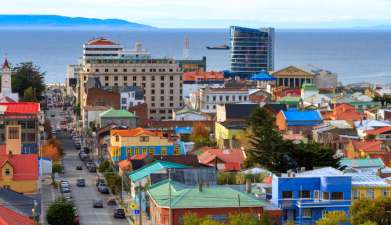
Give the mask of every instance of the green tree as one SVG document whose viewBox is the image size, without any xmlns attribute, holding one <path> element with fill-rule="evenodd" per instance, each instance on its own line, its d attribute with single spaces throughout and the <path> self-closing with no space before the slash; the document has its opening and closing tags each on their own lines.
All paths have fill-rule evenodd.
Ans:
<svg viewBox="0 0 391 225">
<path fill-rule="evenodd" d="M 248 213 L 245 213 L 241 214 L 231 214 L 229 217 L 229 225 L 242 225 L 244 220 L 246 223 L 246 225 L 258 225 L 260 224 L 260 220 L 258 219 L 257 215 Z M 264 225 L 271 225 L 271 223 L 264 223 L 266 224 L 261 224 Z"/>
<path fill-rule="evenodd" d="M 107 160 L 103 161 L 101 164 L 100 162 L 99 169 L 98 167 L 99 172 L 103 173 L 104 172 L 108 172 L 110 170 L 111 166 L 109 161 Z"/>
<path fill-rule="evenodd" d="M 53 164 L 52 167 L 52 173 L 54 174 L 55 173 L 59 173 L 63 171 L 63 166 L 61 164 L 55 163 L 57 164 Z"/>
<path fill-rule="evenodd" d="M 23 97 L 23 99 L 22 100 L 26 102 L 36 102 L 38 101 L 35 94 L 35 90 L 31 86 L 24 90 Z"/>
<path fill-rule="evenodd" d="M 294 222 L 290 220 L 288 221 L 287 221 L 283 224 L 286 225 L 294 225 Z"/>
<path fill-rule="evenodd" d="M 182 217 L 183 225 L 199 225 L 201 222 L 203 220 L 198 217 L 193 213 L 187 213 Z"/>
<path fill-rule="evenodd" d="M 391 198 L 379 198 L 377 199 L 361 199 L 354 202 L 351 208 L 351 221 L 352 225 L 360 225 L 369 221 L 376 223 L 378 225 L 387 225 L 391 224 Z"/>
<path fill-rule="evenodd" d="M 44 73 L 40 71 L 40 68 L 34 65 L 30 62 L 26 62 L 18 65 L 13 69 L 12 74 L 12 87 L 13 91 L 18 92 L 21 99 L 24 99 L 25 92 L 28 88 L 33 87 L 33 94 L 37 100 L 42 100 L 43 96 L 42 95 L 45 89 L 44 78 Z M 27 94 L 31 94 L 30 90 Z M 30 97 L 32 96 L 27 96 Z"/>
<path fill-rule="evenodd" d="M 69 203 L 69 202 L 62 198 L 59 198 L 49 205 L 46 216 L 46 219 L 49 225 L 73 225 L 75 217 L 74 211 L 73 209 L 73 205 Z"/>
<path fill-rule="evenodd" d="M 359 225 L 378 225 L 376 222 L 368 221 L 366 222 L 365 222 Z"/>
</svg>

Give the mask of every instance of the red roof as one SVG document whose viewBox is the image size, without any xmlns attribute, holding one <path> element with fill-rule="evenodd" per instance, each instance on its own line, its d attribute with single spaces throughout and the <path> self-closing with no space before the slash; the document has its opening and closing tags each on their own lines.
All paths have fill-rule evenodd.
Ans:
<svg viewBox="0 0 391 225">
<path fill-rule="evenodd" d="M 283 95 L 280 97 L 289 96 L 301 96 L 301 89 L 288 89 L 283 91 Z"/>
<path fill-rule="evenodd" d="M 34 180 L 38 179 L 38 156 L 35 154 L 16 154 L 12 155 L 6 154 L 8 155 L 0 155 L 0 168 L 1 168 L 7 163 L 9 163 L 13 168 L 13 180 Z M 2 179 L 2 175 L 0 172 L 0 180 Z"/>
<path fill-rule="evenodd" d="M 360 150 L 366 152 L 378 152 L 382 151 L 381 146 L 382 145 L 382 141 L 376 140 L 364 141 L 364 140 L 362 141 L 352 141 L 353 145 L 356 150 Z"/>
<path fill-rule="evenodd" d="M 111 135 L 114 136 L 116 135 L 124 137 L 133 137 L 142 135 L 155 136 L 160 136 L 159 133 L 146 130 L 143 128 L 139 127 L 129 130 L 111 130 Z"/>
<path fill-rule="evenodd" d="M 382 127 L 377 129 L 371 130 L 367 130 L 367 135 L 378 135 L 386 132 L 391 131 L 391 126 L 386 126 L 388 127 Z"/>
<path fill-rule="evenodd" d="M 87 42 L 89 43 L 86 44 L 91 45 L 119 45 L 115 43 L 108 39 L 104 38 L 96 38 L 98 39 L 94 39 Z"/>
<path fill-rule="evenodd" d="M 40 110 L 40 104 L 35 102 L 2 102 L 1 101 L 0 106 L 6 106 L 5 114 L 38 114 Z"/>
<path fill-rule="evenodd" d="M 183 81 L 203 81 L 216 80 L 223 81 L 224 79 L 224 73 L 222 72 L 215 72 L 213 71 L 209 72 L 201 71 L 198 71 L 194 72 L 185 72 L 183 75 Z"/>
<path fill-rule="evenodd" d="M 227 150 L 213 149 L 208 149 L 200 155 L 198 157 L 199 162 L 202 164 L 214 166 L 213 165 L 216 158 L 224 162 L 225 164 L 225 170 L 240 170 L 245 158 L 242 150 L 240 149 L 231 149 Z"/>
<path fill-rule="evenodd" d="M 361 114 L 358 112 L 354 106 L 344 103 L 343 104 L 339 104 L 334 108 L 333 113 L 332 119 L 337 120 L 341 120 L 354 121 L 361 120 L 362 118 Z"/>
<path fill-rule="evenodd" d="M 142 154 L 137 154 L 131 157 L 130 159 L 133 160 L 142 160 L 148 156 L 148 154 L 144 153 Z"/>
<path fill-rule="evenodd" d="M 16 212 L 1 205 L 0 206 L 0 225 L 33 225 L 35 224 L 33 220 L 23 215 Z"/>
<path fill-rule="evenodd" d="M 126 170 L 130 168 L 131 164 L 130 160 L 126 159 L 127 160 L 123 160 L 118 163 L 119 168 L 122 170 Z"/>
</svg>

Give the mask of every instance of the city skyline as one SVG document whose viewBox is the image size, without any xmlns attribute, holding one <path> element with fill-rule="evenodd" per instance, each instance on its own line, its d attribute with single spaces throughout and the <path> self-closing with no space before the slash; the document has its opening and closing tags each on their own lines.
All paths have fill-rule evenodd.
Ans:
<svg viewBox="0 0 391 225">
<path fill-rule="evenodd" d="M 271 2 L 264 0 L 247 0 L 241 1 L 225 0 L 205 1 L 207 0 L 190 1 L 169 0 L 165 1 L 153 0 L 148 1 L 136 0 L 129 2 L 117 0 L 108 1 L 98 0 L 72 0 L 65 2 L 42 0 L 38 2 L 33 2 L 26 0 L 22 0 L 16 5 L 10 1 L 2 2 L 0 14 L 15 14 L 60 15 L 75 17 L 108 18 L 116 18 L 163 28 L 224 28 L 230 25 L 235 25 L 253 27 L 271 26 L 279 28 L 337 28 L 391 25 L 391 15 L 387 12 L 391 7 L 391 1 L 383 0 L 360 0 L 356 1 L 350 0 L 339 1 L 335 0 L 326 1 L 322 0 L 315 1 L 303 0 L 292 1 L 286 0 L 279 0 Z"/>
</svg>

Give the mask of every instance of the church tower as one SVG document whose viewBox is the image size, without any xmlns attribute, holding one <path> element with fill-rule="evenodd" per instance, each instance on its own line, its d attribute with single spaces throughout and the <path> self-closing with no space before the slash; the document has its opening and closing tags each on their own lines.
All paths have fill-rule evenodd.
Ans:
<svg viewBox="0 0 391 225">
<path fill-rule="evenodd" d="M 3 96 L 10 96 L 12 95 L 11 80 L 11 70 L 7 59 L 5 59 L 2 69 L 1 82 L 1 92 Z"/>
</svg>

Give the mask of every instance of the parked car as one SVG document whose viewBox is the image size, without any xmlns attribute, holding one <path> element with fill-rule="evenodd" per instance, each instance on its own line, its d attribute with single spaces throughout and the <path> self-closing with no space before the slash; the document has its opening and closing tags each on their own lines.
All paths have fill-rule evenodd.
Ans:
<svg viewBox="0 0 391 225">
<path fill-rule="evenodd" d="M 87 163 L 86 161 L 86 166 L 88 169 L 93 166 L 95 166 L 93 161 L 88 161 Z"/>
<path fill-rule="evenodd" d="M 86 186 L 85 179 L 84 178 L 81 178 L 77 179 L 77 186 L 80 187 L 85 187 Z"/>
<path fill-rule="evenodd" d="M 116 208 L 115 210 L 114 208 L 114 218 L 119 218 L 123 219 L 127 216 L 125 216 L 125 212 L 124 209 L 120 208 Z"/>
<path fill-rule="evenodd" d="M 76 170 L 82 170 L 82 166 L 81 165 L 77 165 L 79 166 L 76 166 Z"/>
<path fill-rule="evenodd" d="M 101 185 L 106 185 L 105 180 L 101 178 L 98 178 L 96 182 L 96 185 L 97 187 Z"/>
<path fill-rule="evenodd" d="M 80 143 L 76 143 L 78 144 L 75 144 L 75 148 L 78 150 L 82 149 L 81 148 L 81 147 Z"/>
<path fill-rule="evenodd" d="M 60 188 L 60 192 L 63 193 L 69 193 L 72 191 L 67 187 L 63 187 L 65 188 Z"/>
<path fill-rule="evenodd" d="M 101 199 L 97 199 L 93 201 L 93 207 L 96 208 L 103 208 L 103 200 Z"/>
<path fill-rule="evenodd" d="M 105 185 L 99 185 L 98 187 L 98 191 L 103 194 L 109 194 L 109 190 L 107 186 Z"/>
<path fill-rule="evenodd" d="M 95 165 L 93 166 L 92 166 L 88 169 L 90 173 L 96 173 L 96 169 L 97 169 Z"/>
<path fill-rule="evenodd" d="M 73 199 L 72 198 L 72 197 L 71 193 L 63 193 L 62 196 L 64 198 L 67 200 Z"/>
</svg>

